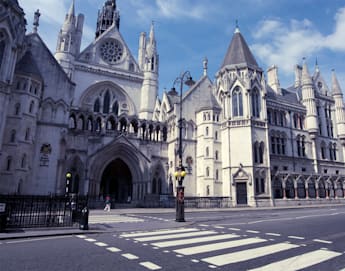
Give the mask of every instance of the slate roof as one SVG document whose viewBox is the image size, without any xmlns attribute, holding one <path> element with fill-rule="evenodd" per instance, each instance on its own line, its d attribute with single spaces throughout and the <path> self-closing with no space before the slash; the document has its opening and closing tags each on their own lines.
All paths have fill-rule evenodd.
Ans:
<svg viewBox="0 0 345 271">
<path fill-rule="evenodd" d="M 17 64 L 15 69 L 15 73 L 21 73 L 25 74 L 29 76 L 33 76 L 42 81 L 43 81 L 43 78 L 40 72 L 32 54 L 29 50 L 25 54 Z"/>
<path fill-rule="evenodd" d="M 244 64 L 248 66 L 253 66 L 258 67 L 258 65 L 245 40 L 239 30 L 237 29 L 234 34 L 224 59 L 223 63 L 221 67 L 222 68 L 228 65 L 233 65 Z"/>
</svg>

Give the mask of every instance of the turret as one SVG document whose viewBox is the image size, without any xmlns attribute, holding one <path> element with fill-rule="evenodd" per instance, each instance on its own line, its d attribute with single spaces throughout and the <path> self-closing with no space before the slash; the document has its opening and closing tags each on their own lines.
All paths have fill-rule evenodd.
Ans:
<svg viewBox="0 0 345 271">
<path fill-rule="evenodd" d="M 316 106 L 315 95 L 313 87 L 312 82 L 308 69 L 306 62 L 304 60 L 301 77 L 302 91 L 302 102 L 306 108 L 307 111 L 306 116 L 306 127 L 309 133 L 312 137 L 316 136 L 318 132 L 318 120 Z"/>
<path fill-rule="evenodd" d="M 146 47 L 146 32 L 142 32 L 140 35 L 139 41 L 138 58 L 138 62 L 139 66 L 142 71 L 144 70 L 145 57 Z"/>
<path fill-rule="evenodd" d="M 295 88 L 299 88 L 301 86 L 301 82 L 302 68 L 300 65 L 295 65 L 295 81 L 294 86 Z"/>
<path fill-rule="evenodd" d="M 280 95 L 282 94 L 280 84 L 278 77 L 278 67 L 274 65 L 267 70 L 267 78 L 268 84 L 275 92 L 276 93 Z"/>
<path fill-rule="evenodd" d="M 119 30 L 120 24 L 120 18 L 119 11 L 117 11 L 116 6 L 116 0 L 107 0 L 104 4 L 102 10 L 98 12 L 97 26 L 96 29 L 95 38 L 97 38 L 115 23 L 117 29 Z"/>
<path fill-rule="evenodd" d="M 156 43 L 153 23 L 152 22 L 148 40 L 146 42 L 146 47 L 144 61 L 143 66 L 144 78 L 142 87 L 141 92 L 141 104 L 140 108 L 139 117 L 145 119 L 152 119 L 153 112 L 155 101 L 158 91 L 158 75 L 159 61 L 159 57 L 157 53 Z"/>
<path fill-rule="evenodd" d="M 80 13 L 76 19 L 75 12 L 75 0 L 73 0 L 70 7 L 69 11 L 66 15 L 64 23 L 59 33 L 56 50 L 55 57 L 70 78 L 72 78 L 74 70 L 74 61 L 80 50 L 82 34 L 84 19 L 84 15 L 81 14 Z"/>
<path fill-rule="evenodd" d="M 335 101 L 335 111 L 336 121 L 338 136 L 341 141 L 342 144 L 345 145 L 345 107 L 343 99 L 343 95 L 338 81 L 334 69 L 332 72 L 332 94 Z"/>
</svg>

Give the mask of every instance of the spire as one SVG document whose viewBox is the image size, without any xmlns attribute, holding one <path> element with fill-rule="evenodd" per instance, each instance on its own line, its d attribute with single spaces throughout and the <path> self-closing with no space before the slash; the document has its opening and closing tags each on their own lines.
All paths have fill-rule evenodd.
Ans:
<svg viewBox="0 0 345 271">
<path fill-rule="evenodd" d="M 154 24 L 153 20 L 151 24 L 150 31 L 147 46 L 147 55 L 150 57 L 154 56 L 156 53 L 156 46 L 155 33 L 154 28 Z"/>
<path fill-rule="evenodd" d="M 230 44 L 229 46 L 222 65 L 221 68 L 222 68 L 228 65 L 237 65 L 242 64 L 242 65 L 258 67 L 258 65 L 245 40 L 239 30 L 237 20 L 236 22 L 236 28 Z"/>
<path fill-rule="evenodd" d="M 74 18 L 75 14 L 75 0 L 73 0 L 69 9 L 68 14 L 69 17 L 73 16 Z"/>
<path fill-rule="evenodd" d="M 238 24 L 238 20 L 236 20 L 236 25 L 234 33 L 240 33 L 239 25 Z"/>
<path fill-rule="evenodd" d="M 315 67 L 315 73 L 319 73 L 320 71 L 318 63 L 318 60 L 316 56 Z"/>
<path fill-rule="evenodd" d="M 334 68 L 332 71 L 332 91 L 333 95 L 340 94 L 342 94 L 342 92 L 337 78 L 335 72 Z"/>
<path fill-rule="evenodd" d="M 208 70 L 208 60 L 206 56 L 203 61 L 203 75 L 206 76 L 207 76 Z"/>
<path fill-rule="evenodd" d="M 38 28 L 39 24 L 39 18 L 41 14 L 40 13 L 38 8 L 37 10 L 34 14 L 34 18 L 33 25 L 34 25 L 33 29 L 33 33 L 37 33 Z"/>
<path fill-rule="evenodd" d="M 311 78 L 309 72 L 305 58 L 303 58 L 302 76 L 301 78 L 302 80 L 302 85 L 308 84 L 312 84 Z"/>
<path fill-rule="evenodd" d="M 154 21 L 152 21 L 150 31 L 149 38 L 149 42 L 152 44 L 156 44 L 155 36 L 154 27 Z"/>
</svg>

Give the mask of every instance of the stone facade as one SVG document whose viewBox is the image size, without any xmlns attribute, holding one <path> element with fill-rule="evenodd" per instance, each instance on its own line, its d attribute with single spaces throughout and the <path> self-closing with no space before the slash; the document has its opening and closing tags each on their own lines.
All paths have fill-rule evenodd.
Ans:
<svg viewBox="0 0 345 271">
<path fill-rule="evenodd" d="M 72 172 L 70 192 L 99 197 L 110 194 L 115 202 L 139 204 L 149 200 L 157 202 L 174 193 L 176 185 L 173 175 L 178 166 L 179 119 L 182 99 L 182 115 L 183 163 L 187 172 L 184 183 L 186 197 L 226 199 L 229 206 L 244 205 L 254 206 L 287 205 L 303 202 L 310 205 L 331 199 L 343 200 L 345 192 L 344 146 L 345 142 L 345 112 L 342 92 L 334 71 L 332 77 L 332 86 L 328 87 L 318 67 L 310 75 L 306 62 L 295 68 L 295 82 L 287 89 L 280 86 L 277 66 L 272 66 L 266 73 L 259 67 L 240 31 L 237 27 L 214 82 L 208 75 L 206 58 L 203 62 L 203 75 L 181 96 L 175 89 L 165 93 L 158 99 L 159 59 L 153 24 L 148 35 L 140 33 L 138 61 L 132 54 L 120 32 L 120 18 L 115 1 L 106 1 L 98 16 L 94 41 L 81 51 L 80 47 L 84 20 L 84 15 L 76 15 L 73 1 L 57 38 L 56 52 L 53 56 L 37 32 L 39 13 L 36 14 L 33 32 L 26 35 L 24 13 L 16 1 L 1 1 L 0 6 L 0 62 L 0 193 L 35 194 L 66 194 L 65 173 Z"/>
</svg>

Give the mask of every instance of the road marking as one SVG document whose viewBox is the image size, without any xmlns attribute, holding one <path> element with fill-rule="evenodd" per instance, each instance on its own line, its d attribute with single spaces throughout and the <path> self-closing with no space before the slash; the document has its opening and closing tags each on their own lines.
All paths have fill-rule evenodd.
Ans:
<svg viewBox="0 0 345 271">
<path fill-rule="evenodd" d="M 223 235 L 216 235 L 204 237 L 193 238 L 180 240 L 170 241 L 161 242 L 155 243 L 150 244 L 157 247 L 164 248 L 174 246 L 182 245 L 199 243 L 213 241 L 221 240 L 226 239 L 239 237 L 238 235 L 232 234 L 225 234 Z"/>
<path fill-rule="evenodd" d="M 197 231 L 199 232 L 185 233 L 175 234 L 167 235 L 153 236 L 147 237 L 135 238 L 133 239 L 141 242 L 152 241 L 161 240 L 165 240 L 179 238 L 189 237 L 206 235 L 217 234 L 217 232 L 213 231 Z"/>
<path fill-rule="evenodd" d="M 272 245 L 251 249 L 249 249 L 241 251 L 230 253 L 205 258 L 201 259 L 203 261 L 217 266 L 221 266 L 229 264 L 234 263 L 240 262 L 253 259 L 271 254 L 299 247 L 298 245 L 283 243 L 279 243 L 277 244 Z"/>
<path fill-rule="evenodd" d="M 94 244 L 100 247 L 102 247 L 109 246 L 105 243 L 101 242 L 98 242 L 94 243 Z"/>
<path fill-rule="evenodd" d="M 220 226 L 213 226 L 214 228 L 219 229 L 224 229 L 226 227 Z"/>
<path fill-rule="evenodd" d="M 236 231 L 240 231 L 242 229 L 234 228 L 227 228 L 230 230 Z"/>
<path fill-rule="evenodd" d="M 304 237 L 294 236 L 288 236 L 288 238 L 300 240 L 304 240 L 305 238 Z"/>
<path fill-rule="evenodd" d="M 281 236 L 281 234 L 275 233 L 265 233 L 266 235 L 271 236 Z"/>
<path fill-rule="evenodd" d="M 208 227 L 210 225 L 203 224 L 199 224 L 199 226 L 204 227 Z"/>
<path fill-rule="evenodd" d="M 140 262 L 142 263 L 138 263 L 141 265 L 147 268 L 147 269 L 154 270 L 158 270 L 162 268 L 162 267 L 155 264 L 151 262 Z"/>
<path fill-rule="evenodd" d="M 196 259 L 192 259 L 191 262 L 195 263 L 199 263 L 200 261 Z"/>
<path fill-rule="evenodd" d="M 249 270 L 250 271 L 274 271 L 278 270 L 291 271 L 301 270 L 308 267 L 318 264 L 322 262 L 333 258 L 341 255 L 342 254 L 337 252 L 331 251 L 318 250 L 303 254 L 293 257 L 280 261 L 272 263 L 268 265 Z"/>
<path fill-rule="evenodd" d="M 177 253 L 185 255 L 194 255 L 196 254 L 208 252 L 220 250 L 227 248 L 232 248 L 246 245 L 260 243 L 265 242 L 268 240 L 257 238 L 246 238 L 248 239 L 244 239 L 232 241 L 217 243 L 210 244 L 191 247 L 190 247 L 174 250 L 175 253 Z"/>
<path fill-rule="evenodd" d="M 83 239 L 87 238 L 87 236 L 85 235 L 76 235 L 76 237 Z"/>
<path fill-rule="evenodd" d="M 139 258 L 139 257 L 133 254 L 127 253 L 126 254 L 122 254 L 122 256 L 130 260 L 140 259 Z"/>
<path fill-rule="evenodd" d="M 9 241 L 5 243 L 7 244 L 11 244 L 20 243 L 29 242 L 40 241 L 56 239 L 70 238 L 74 236 L 55 236 L 51 237 L 39 238 L 29 239 L 13 241 Z"/>
<path fill-rule="evenodd" d="M 261 233 L 259 231 L 251 230 L 246 230 L 246 232 L 251 233 Z"/>
<path fill-rule="evenodd" d="M 114 252 L 118 252 L 122 250 L 115 247 L 109 247 L 105 249 L 109 250 L 107 251 Z"/>
<path fill-rule="evenodd" d="M 332 244 L 333 242 L 332 241 L 328 241 L 319 239 L 313 239 L 314 242 L 316 242 L 328 244 Z"/>
<path fill-rule="evenodd" d="M 109 223 L 107 224 L 113 223 L 117 223 L 140 222 L 144 222 L 145 220 L 140 218 L 123 216 L 124 215 L 105 214 L 103 215 L 94 215 L 89 217 L 89 219 L 88 223 L 91 224 L 98 224 Z"/>
<path fill-rule="evenodd" d="M 198 231 L 198 229 L 196 228 L 189 228 L 191 229 L 184 228 L 180 228 L 182 229 L 170 230 L 172 229 L 158 230 L 160 231 L 146 232 L 133 233 L 125 234 L 121 234 L 121 237 L 142 237 L 147 236 L 160 235 L 173 233 L 186 232 L 191 232 Z"/>
<path fill-rule="evenodd" d="M 87 238 L 83 240 L 85 240 L 86 241 L 91 242 L 95 242 L 98 240 L 90 238 Z"/>
</svg>

